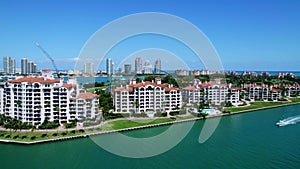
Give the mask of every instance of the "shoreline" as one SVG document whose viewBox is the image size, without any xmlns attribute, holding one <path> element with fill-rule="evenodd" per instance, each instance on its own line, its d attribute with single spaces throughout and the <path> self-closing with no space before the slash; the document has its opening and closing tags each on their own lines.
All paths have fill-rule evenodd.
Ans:
<svg viewBox="0 0 300 169">
<path fill-rule="evenodd" d="M 148 125 L 143 126 L 133 127 L 121 129 L 105 131 L 99 131 L 99 132 L 83 134 L 72 136 L 63 137 L 50 139 L 40 140 L 27 142 L 23 141 L 10 140 L 0 139 L 0 143 L 13 144 L 27 145 L 31 145 L 45 143 L 60 141 L 70 140 L 80 138 L 85 138 L 91 136 L 101 135 L 117 133 L 118 132 L 122 132 L 136 130 L 161 126 L 188 122 L 192 121 L 203 120 L 203 117 L 197 117 L 188 119 L 182 120 L 180 120 L 168 122 L 161 123 Z M 291 106 L 295 105 L 300 104 L 299 102 L 294 102 L 296 103 L 290 103 L 279 105 L 265 107 L 252 109 L 239 111 L 230 113 L 224 113 L 209 115 L 206 117 L 207 119 L 212 118 L 234 115 L 244 113 L 253 112 L 261 110 L 270 109 L 287 106 Z"/>
</svg>

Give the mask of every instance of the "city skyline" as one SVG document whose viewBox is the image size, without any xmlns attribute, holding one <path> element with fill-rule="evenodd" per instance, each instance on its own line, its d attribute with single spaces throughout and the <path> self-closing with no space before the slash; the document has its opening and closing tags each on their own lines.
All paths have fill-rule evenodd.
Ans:
<svg viewBox="0 0 300 169">
<path fill-rule="evenodd" d="M 16 59 L 13 58 L 9 56 L 4 56 L 3 59 L 3 69 L 2 69 L 4 74 L 12 74 L 12 75 L 17 73 L 21 73 L 22 75 L 26 75 L 30 74 L 37 73 L 37 64 L 32 61 L 27 59 L 28 58 L 23 58 L 20 60 L 21 66 L 17 68 L 16 65 Z"/>
<path fill-rule="evenodd" d="M 94 1 L 88 3 L 82 2 L 73 2 L 70 8 L 70 3 L 62 1 L 57 9 L 57 2 L 48 2 L 47 7 L 33 1 L 20 2 L 16 3 L 9 1 L 1 1 L 1 19 L 3 24 L 0 34 L 3 40 L 0 45 L 3 46 L 0 52 L 0 56 L 10 56 L 18 60 L 26 56 L 30 56 L 33 60 L 37 60 L 37 64 L 44 68 L 52 68 L 49 60 L 35 47 L 34 42 L 38 41 L 42 42 L 57 63 L 59 69 L 72 69 L 77 60 L 78 55 L 83 45 L 90 36 L 97 30 L 111 21 L 120 17 L 139 12 L 151 11 L 155 11 L 173 14 L 183 18 L 192 23 L 205 33 L 215 47 L 222 61 L 225 70 L 234 70 L 299 71 L 299 50 L 297 46 L 299 43 L 299 32 L 300 22 L 298 18 L 300 12 L 297 8 L 300 2 L 296 1 L 284 3 L 278 0 L 272 1 L 268 0 L 264 1 L 246 1 L 242 2 L 236 1 L 228 4 L 226 1 L 218 1 L 219 6 L 215 6 L 215 1 L 201 2 L 192 2 L 188 3 L 179 1 L 173 1 L 172 3 L 162 2 L 156 2 L 157 6 L 150 5 L 150 2 L 142 1 L 135 1 L 131 4 L 114 0 L 106 3 Z M 90 22 L 84 26 L 78 23 L 84 22 L 84 18 L 89 18 Z M 175 54 L 177 52 L 176 45 L 170 46 Z M 144 42 L 150 46 L 153 46 L 151 39 Z M 128 49 L 120 52 L 117 56 L 132 49 Z M 19 41 L 15 41 L 12 35 L 18 37 Z M 121 3 L 122 5 L 116 7 L 114 3 Z M 80 9 L 85 12 L 75 13 Z M 15 67 L 20 67 L 18 62 Z M 38 26 L 31 23 L 39 23 Z M 135 45 L 142 46 L 142 44 L 133 44 Z M 68 14 L 73 13 L 72 17 Z M 23 9 L 27 9 L 25 13 Z M 191 67 L 195 69 L 199 67 Z"/>
</svg>

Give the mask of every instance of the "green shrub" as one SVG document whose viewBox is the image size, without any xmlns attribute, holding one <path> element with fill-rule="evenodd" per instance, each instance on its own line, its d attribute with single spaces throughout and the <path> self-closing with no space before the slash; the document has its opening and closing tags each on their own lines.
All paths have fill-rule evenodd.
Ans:
<svg viewBox="0 0 300 169">
<path fill-rule="evenodd" d="M 154 115 L 154 117 L 167 117 L 167 112 L 156 112 Z"/>
<path fill-rule="evenodd" d="M 180 111 L 171 111 L 169 114 L 172 116 L 176 116 L 180 114 Z"/>
<path fill-rule="evenodd" d="M 138 113 L 134 114 L 134 117 L 148 117 L 148 115 L 144 112 L 140 112 L 142 113 Z"/>
<path fill-rule="evenodd" d="M 41 137 L 47 137 L 49 135 L 45 133 L 41 135 L 43 136 Z"/>
</svg>

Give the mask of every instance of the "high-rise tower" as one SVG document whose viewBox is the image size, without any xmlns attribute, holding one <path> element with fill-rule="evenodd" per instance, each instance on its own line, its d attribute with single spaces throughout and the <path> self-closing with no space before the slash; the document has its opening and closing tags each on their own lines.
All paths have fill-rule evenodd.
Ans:
<svg viewBox="0 0 300 169">
<path fill-rule="evenodd" d="M 135 73 L 138 74 L 142 74 L 142 59 L 139 57 L 138 56 L 135 60 Z"/>
<path fill-rule="evenodd" d="M 161 72 L 161 62 L 160 58 L 157 58 L 155 62 L 155 65 L 154 70 L 155 74 L 160 74 Z"/>
</svg>

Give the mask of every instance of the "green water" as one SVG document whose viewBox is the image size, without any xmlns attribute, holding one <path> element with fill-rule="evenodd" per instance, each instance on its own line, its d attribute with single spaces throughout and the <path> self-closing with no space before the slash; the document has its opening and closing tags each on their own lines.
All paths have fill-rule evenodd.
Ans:
<svg viewBox="0 0 300 169">
<path fill-rule="evenodd" d="M 169 168 L 191 168 L 226 168 L 230 169 L 237 168 L 249 169 L 258 168 L 300 168 L 300 123 L 283 127 L 279 127 L 275 126 L 275 122 L 282 118 L 296 115 L 300 115 L 300 105 L 296 105 L 241 114 L 232 116 L 222 117 L 221 121 L 217 129 L 211 138 L 206 142 L 202 144 L 197 143 L 200 131 L 203 125 L 203 121 L 197 121 L 188 135 L 174 148 L 160 155 L 148 158 L 140 159 L 134 159 L 121 157 L 110 153 L 97 146 L 91 139 L 87 138 L 51 143 L 27 146 L 8 144 L 0 144 L 0 168 L 3 169 L 46 169 L 55 168 L 64 169 L 115 168 L 128 168 L 132 169 L 137 168 L 160 168 L 164 169 Z M 168 127 L 164 126 L 163 127 L 153 128 L 129 132 L 125 134 L 134 137 L 144 135 L 146 136 L 163 131 Z M 96 137 L 108 137 L 104 135 Z"/>
</svg>

